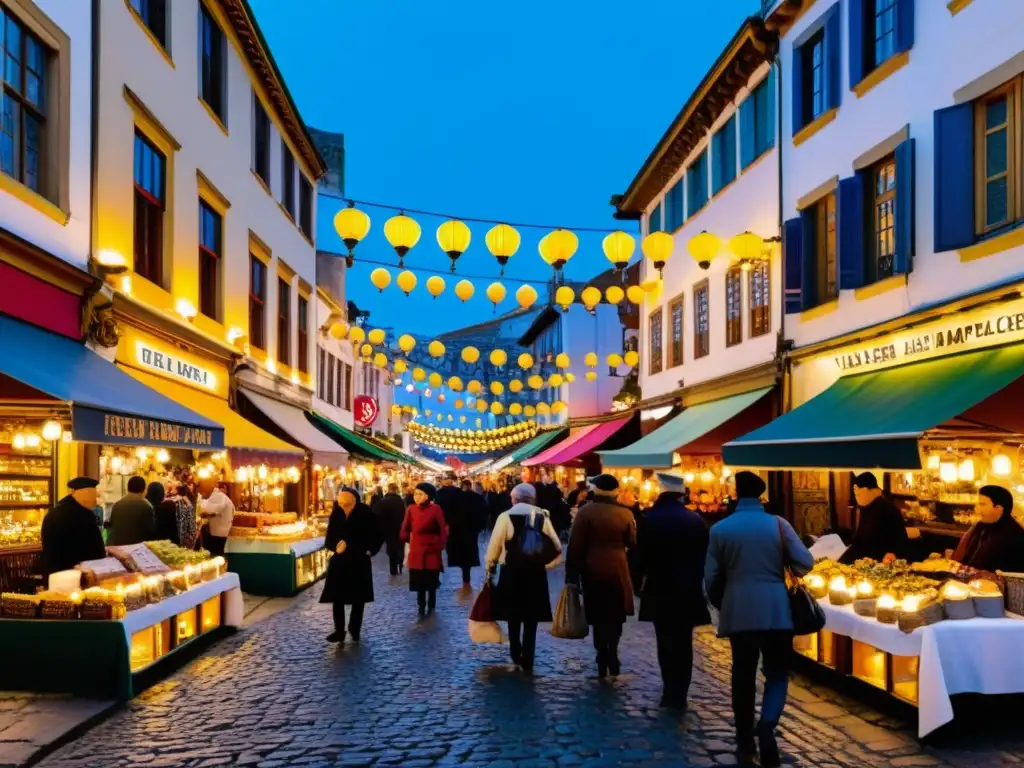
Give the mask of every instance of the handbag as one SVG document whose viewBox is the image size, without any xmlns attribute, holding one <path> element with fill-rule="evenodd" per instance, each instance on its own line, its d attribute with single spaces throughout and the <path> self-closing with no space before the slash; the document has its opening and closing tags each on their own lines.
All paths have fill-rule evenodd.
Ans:
<svg viewBox="0 0 1024 768">
<path fill-rule="evenodd" d="M 493 617 L 493 589 L 489 580 L 485 582 L 481 590 L 477 596 L 471 609 L 468 621 L 468 631 L 471 642 L 475 644 L 503 644 L 506 640 L 504 633 Z"/>
<path fill-rule="evenodd" d="M 822 608 L 800 580 L 794 576 L 790 568 L 786 564 L 786 549 L 781 519 L 777 519 L 777 525 L 781 549 L 783 576 L 788 595 L 793 625 L 794 635 L 798 636 L 814 634 L 825 628 L 826 617 Z"/>
<path fill-rule="evenodd" d="M 579 588 L 571 584 L 566 584 L 562 590 L 554 614 L 550 634 L 555 637 L 565 639 L 582 639 L 587 637 L 589 630 L 585 614 L 580 601 Z"/>
</svg>

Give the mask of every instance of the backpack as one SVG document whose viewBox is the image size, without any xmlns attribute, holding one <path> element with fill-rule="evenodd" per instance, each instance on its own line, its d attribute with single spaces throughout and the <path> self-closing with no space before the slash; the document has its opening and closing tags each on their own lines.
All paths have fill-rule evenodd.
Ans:
<svg viewBox="0 0 1024 768">
<path fill-rule="evenodd" d="M 508 546 L 509 553 L 513 557 L 507 557 L 505 562 L 527 565 L 535 565 L 544 567 L 556 559 L 558 553 L 554 545 L 544 531 L 545 515 L 532 511 L 529 516 L 513 515 L 512 519 L 515 532 Z M 516 524 L 516 517 L 522 518 L 522 524 Z"/>
</svg>

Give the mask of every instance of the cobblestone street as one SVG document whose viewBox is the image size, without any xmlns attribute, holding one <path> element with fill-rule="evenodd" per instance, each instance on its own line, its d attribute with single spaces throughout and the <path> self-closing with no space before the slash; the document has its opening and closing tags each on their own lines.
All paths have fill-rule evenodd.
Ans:
<svg viewBox="0 0 1024 768">
<path fill-rule="evenodd" d="M 680 719 L 657 708 L 660 693 L 652 627 L 630 622 L 621 645 L 624 674 L 615 682 L 598 682 L 589 641 L 555 640 L 541 627 L 535 676 L 526 677 L 509 666 L 504 647 L 470 645 L 465 627 L 470 597 L 456 589 L 451 573 L 440 591 L 437 615 L 421 620 L 403 579 L 390 580 L 378 557 L 375 575 L 377 602 L 368 608 L 361 646 L 332 647 L 322 640 L 329 630 L 330 607 L 318 605 L 319 585 L 302 595 L 287 609 L 226 640 L 164 682 L 148 690 L 112 718 L 44 760 L 42 765 L 70 767 L 255 765 L 262 766 L 390 765 L 597 766 L 622 764 L 691 766 L 734 765 L 728 685 L 728 650 L 708 631 L 701 632 L 690 712 Z M 944 739 L 945 749 L 922 748 L 913 738 L 912 724 L 890 719 L 800 679 L 791 688 L 791 701 L 781 726 L 783 743 L 795 766 L 991 766 L 1020 764 L 1024 736 L 967 733 Z M 561 570 L 551 573 L 552 592 L 561 581 Z"/>
</svg>

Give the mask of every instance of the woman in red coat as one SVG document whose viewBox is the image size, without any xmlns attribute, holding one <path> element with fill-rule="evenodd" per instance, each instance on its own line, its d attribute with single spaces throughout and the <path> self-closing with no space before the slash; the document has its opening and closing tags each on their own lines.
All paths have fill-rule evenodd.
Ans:
<svg viewBox="0 0 1024 768">
<path fill-rule="evenodd" d="M 410 543 L 408 559 L 409 590 L 417 593 L 420 616 L 434 611 L 436 606 L 436 591 L 439 585 L 439 575 L 443 569 L 442 556 L 447 541 L 448 531 L 442 509 L 434 501 L 437 490 L 430 483 L 420 483 L 413 492 L 414 504 L 407 508 L 401 531 L 401 539 Z"/>
</svg>

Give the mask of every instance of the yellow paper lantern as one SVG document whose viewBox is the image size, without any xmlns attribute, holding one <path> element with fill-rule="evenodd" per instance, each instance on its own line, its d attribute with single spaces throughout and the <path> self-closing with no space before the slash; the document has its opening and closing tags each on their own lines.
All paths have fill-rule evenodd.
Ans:
<svg viewBox="0 0 1024 768">
<path fill-rule="evenodd" d="M 417 222 L 403 213 L 386 220 L 384 227 L 384 235 L 399 257 L 399 268 L 404 269 L 404 257 L 410 249 L 418 243 L 421 235 L 421 229 Z"/>
<path fill-rule="evenodd" d="M 525 370 L 533 367 L 534 363 L 534 358 L 528 353 L 524 352 L 518 356 L 517 362 L 520 368 Z"/>
<path fill-rule="evenodd" d="M 602 248 L 606 257 L 618 271 L 626 267 L 634 252 L 636 243 L 632 236 L 622 231 L 616 231 L 606 236 L 602 243 Z"/>
<path fill-rule="evenodd" d="M 468 364 L 474 364 L 479 360 L 480 354 L 479 350 L 475 347 L 471 346 L 467 346 L 462 349 L 461 354 L 461 359 Z"/>
<path fill-rule="evenodd" d="M 502 283 L 494 282 L 489 285 L 486 291 L 487 298 L 496 306 L 506 297 L 506 290 Z"/>
<path fill-rule="evenodd" d="M 455 392 L 460 392 L 464 390 L 464 385 L 460 377 L 456 376 L 452 376 L 448 379 L 447 384 L 450 389 Z M 457 403 L 462 401 L 456 401 Z M 462 407 L 457 405 L 456 407 Z"/>
<path fill-rule="evenodd" d="M 501 415 L 504 411 L 504 405 L 500 402 L 493 402 L 490 406 L 491 413 L 495 415 Z"/>
<path fill-rule="evenodd" d="M 441 375 L 436 372 L 431 372 L 428 377 L 428 382 L 431 387 L 437 388 L 442 385 L 443 379 Z"/>
<path fill-rule="evenodd" d="M 444 357 L 446 350 L 444 344 L 439 341 L 435 340 L 428 345 L 428 352 L 431 357 L 436 358 Z"/>
<path fill-rule="evenodd" d="M 632 368 L 636 366 L 639 362 L 639 356 L 638 352 L 630 350 L 625 353 L 623 357 L 624 362 L 627 366 Z"/>
<path fill-rule="evenodd" d="M 650 260 L 661 275 L 666 263 L 673 253 L 675 242 L 673 236 L 665 232 L 653 232 L 644 238 L 641 245 L 644 255 Z"/>
<path fill-rule="evenodd" d="M 491 393 L 497 396 L 502 394 L 504 391 L 504 387 L 501 382 L 497 381 L 492 381 L 489 388 Z"/>
<path fill-rule="evenodd" d="M 521 415 L 523 411 L 523 407 L 520 403 L 516 402 L 509 405 L 508 411 L 510 415 L 517 416 Z"/>
<path fill-rule="evenodd" d="M 559 414 L 566 410 L 567 406 L 566 403 L 560 400 L 555 400 L 551 405 L 551 412 L 554 414 Z"/>
<path fill-rule="evenodd" d="M 537 414 L 544 415 L 548 415 L 551 413 L 551 409 L 548 403 L 542 401 L 537 404 L 536 409 Z"/>
<path fill-rule="evenodd" d="M 461 398 L 457 398 L 454 402 L 454 406 L 456 410 L 460 410 L 464 408 L 466 402 Z"/>
<path fill-rule="evenodd" d="M 544 378 L 536 374 L 529 377 L 527 381 L 528 386 L 535 390 L 539 390 L 544 387 Z"/>
<path fill-rule="evenodd" d="M 438 244 L 451 260 L 451 271 L 455 272 L 456 261 L 469 247 L 471 240 L 471 232 L 469 228 L 464 222 L 457 220 L 450 220 L 443 223 L 438 227 L 436 235 Z"/>
<path fill-rule="evenodd" d="M 585 355 L 584 361 L 588 367 L 596 367 L 599 359 L 597 354 L 593 352 L 590 352 Z"/>
<path fill-rule="evenodd" d="M 571 363 L 569 355 L 563 352 L 556 355 L 555 362 L 556 367 L 560 369 L 565 369 L 570 367 Z"/>
<path fill-rule="evenodd" d="M 563 385 L 564 380 L 561 374 L 555 373 L 549 377 L 548 382 L 548 387 L 559 387 Z"/>
<path fill-rule="evenodd" d="M 352 326 L 349 330 L 348 337 L 354 346 L 362 343 L 366 340 L 366 334 L 363 328 L 359 326 Z"/>
<path fill-rule="evenodd" d="M 697 262 L 701 269 L 707 270 L 715 257 L 721 249 L 721 242 L 719 238 L 713 234 L 705 230 L 696 235 L 689 240 L 687 244 L 687 248 L 693 259 Z"/>
<path fill-rule="evenodd" d="M 607 288 L 605 293 L 605 297 L 608 303 L 614 306 L 619 304 L 626 295 L 624 290 L 620 287 L 616 285 L 612 285 Z"/>
<path fill-rule="evenodd" d="M 500 349 L 496 349 L 491 351 L 489 358 L 490 363 L 497 367 L 503 367 L 507 362 L 508 357 L 506 352 Z"/>
<path fill-rule="evenodd" d="M 607 364 L 611 367 L 616 368 L 620 367 L 624 363 L 622 356 L 616 353 L 612 353 L 607 356 L 606 359 Z"/>
<path fill-rule="evenodd" d="M 572 384 L 575 380 L 575 376 L 572 372 L 568 372 L 565 374 L 566 382 Z"/>
<path fill-rule="evenodd" d="M 544 236 L 537 247 L 541 256 L 546 263 L 553 267 L 556 272 L 560 271 L 573 256 L 578 248 L 579 243 L 578 238 L 573 232 L 563 229 L 557 229 Z"/>
<path fill-rule="evenodd" d="M 508 384 L 508 388 L 511 393 L 518 393 L 522 391 L 524 386 L 522 381 L 518 379 L 511 379 Z"/>
<path fill-rule="evenodd" d="M 426 379 L 426 372 L 421 368 L 417 367 L 413 369 L 412 374 L 414 381 L 421 382 Z"/>
<path fill-rule="evenodd" d="M 556 290 L 555 297 L 555 303 L 559 305 L 564 311 L 567 311 L 575 299 L 575 293 L 571 287 L 563 285 Z"/>
<path fill-rule="evenodd" d="M 394 361 L 393 367 L 393 371 L 397 374 L 401 374 L 407 372 L 407 361 L 399 359 Z"/>
<path fill-rule="evenodd" d="M 329 329 L 329 333 L 331 337 L 337 340 L 344 339 L 348 333 L 348 324 L 342 321 L 338 321 L 331 324 Z"/>
<path fill-rule="evenodd" d="M 399 273 L 396 278 L 396 283 L 400 289 L 408 296 L 416 286 L 418 281 L 416 275 L 410 271 L 406 270 Z"/>
<path fill-rule="evenodd" d="M 370 277 L 371 283 L 382 293 L 385 288 L 391 283 L 391 275 L 389 271 L 382 267 L 378 267 L 371 272 Z"/>
<path fill-rule="evenodd" d="M 443 419 L 443 414 L 439 413 L 436 416 L 436 421 L 440 423 Z"/>
<path fill-rule="evenodd" d="M 736 257 L 739 261 L 741 265 L 748 266 L 753 262 L 761 258 L 764 245 L 764 241 L 760 236 L 748 230 L 731 238 L 728 245 L 729 249 Z"/>
<path fill-rule="evenodd" d="M 487 411 L 488 406 L 487 402 L 479 398 L 476 402 L 476 408 L 478 412 L 483 413 Z"/>
<path fill-rule="evenodd" d="M 536 408 L 532 405 L 527 404 L 524 408 L 523 413 L 527 418 L 531 418 L 536 415 Z"/>
<path fill-rule="evenodd" d="M 537 300 L 538 296 L 537 291 L 530 285 L 524 283 L 516 292 L 516 299 L 522 309 L 527 309 L 533 305 Z"/>
<path fill-rule="evenodd" d="M 630 302 L 639 306 L 643 304 L 646 294 L 643 288 L 638 285 L 632 285 L 627 288 L 626 297 Z"/>
<path fill-rule="evenodd" d="M 424 414 L 428 419 L 432 414 L 432 410 L 430 409 L 426 409 L 424 410 Z"/>
<path fill-rule="evenodd" d="M 402 406 L 398 404 L 393 404 L 391 408 L 392 414 L 397 416 L 401 415 L 402 411 Z"/>
<path fill-rule="evenodd" d="M 370 356 L 373 352 L 372 346 L 369 344 L 363 344 L 360 348 L 360 354 L 365 358 Z"/>
<path fill-rule="evenodd" d="M 653 294 L 660 288 L 660 280 L 656 278 L 652 278 L 643 282 L 640 286 L 643 291 L 647 294 Z"/>
<path fill-rule="evenodd" d="M 370 344 L 378 346 L 383 344 L 386 338 L 386 332 L 382 329 L 371 329 L 367 335 L 367 339 Z"/>
<path fill-rule="evenodd" d="M 510 257 L 516 253 L 520 245 L 520 235 L 514 228 L 506 224 L 498 224 L 490 229 L 485 236 L 485 240 L 488 250 L 495 256 L 501 267 L 500 272 L 502 276 L 504 268 Z"/>
<path fill-rule="evenodd" d="M 470 380 L 466 387 L 467 391 L 472 394 L 476 394 L 482 391 L 482 385 L 480 381 L 476 380 Z"/>
<path fill-rule="evenodd" d="M 586 380 L 591 382 L 596 381 L 597 377 L 597 373 L 592 370 L 586 372 L 585 376 Z"/>
<path fill-rule="evenodd" d="M 455 295 L 463 302 L 468 301 L 475 294 L 475 288 L 472 282 L 464 279 L 458 282 L 455 287 Z"/>
<path fill-rule="evenodd" d="M 443 278 L 435 275 L 427 279 L 426 284 L 427 290 L 432 296 L 435 299 L 444 292 L 446 286 Z"/>
<path fill-rule="evenodd" d="M 388 363 L 388 358 L 383 352 L 379 352 L 374 355 L 373 361 L 375 366 L 379 368 L 385 368 Z"/>
<path fill-rule="evenodd" d="M 602 296 L 600 289 L 593 286 L 589 286 L 581 292 L 580 297 L 586 309 L 591 310 L 595 308 L 600 303 Z"/>
<path fill-rule="evenodd" d="M 355 247 L 369 232 L 371 225 L 370 217 L 350 203 L 349 207 L 341 209 L 335 216 L 333 222 L 336 231 L 348 249 L 350 258 Z"/>
<path fill-rule="evenodd" d="M 402 352 L 407 353 L 411 352 L 416 346 L 416 338 L 408 334 L 402 334 L 398 340 L 398 345 Z"/>
<path fill-rule="evenodd" d="M 465 424 L 467 420 L 467 416 L 463 415 L 460 415 L 459 419 L 459 423 L 464 424 Z"/>
</svg>

